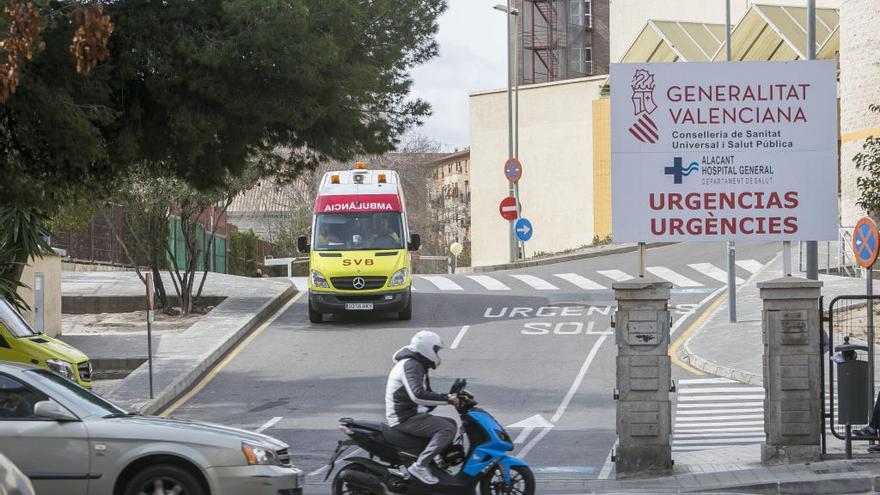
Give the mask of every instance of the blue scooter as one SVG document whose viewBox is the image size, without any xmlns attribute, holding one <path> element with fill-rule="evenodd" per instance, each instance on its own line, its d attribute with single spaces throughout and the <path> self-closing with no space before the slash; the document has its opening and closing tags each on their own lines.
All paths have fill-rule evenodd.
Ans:
<svg viewBox="0 0 880 495">
<path fill-rule="evenodd" d="M 379 422 L 341 418 L 339 427 L 349 438 L 340 442 L 330 461 L 326 481 L 333 473 L 337 460 L 353 445 L 365 450 L 370 457 L 345 457 L 346 464 L 337 472 L 332 484 L 333 495 L 447 494 L 474 495 L 479 485 L 481 495 L 535 495 L 535 478 L 529 466 L 519 458 L 508 454 L 513 448 L 513 442 L 503 427 L 487 412 L 479 407 L 471 394 L 465 390 L 466 380 L 457 379 L 449 392 L 459 397 L 458 411 L 468 440 L 466 452 L 462 434 L 432 464 L 432 471 L 440 481 L 435 485 L 427 485 L 410 476 L 407 470 L 427 445 L 429 439 L 407 435 Z"/>
</svg>

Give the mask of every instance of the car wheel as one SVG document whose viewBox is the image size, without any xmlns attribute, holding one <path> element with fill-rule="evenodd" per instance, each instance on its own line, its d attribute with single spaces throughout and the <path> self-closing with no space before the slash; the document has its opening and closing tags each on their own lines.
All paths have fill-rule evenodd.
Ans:
<svg viewBox="0 0 880 495">
<path fill-rule="evenodd" d="M 146 468 L 137 473 L 129 482 L 124 491 L 124 495 L 164 495 L 170 493 L 181 495 L 206 495 L 201 483 L 188 471 L 175 465 L 158 465 Z"/>
<path fill-rule="evenodd" d="M 321 312 L 314 310 L 310 300 L 308 304 L 308 308 L 309 318 L 310 322 L 318 324 L 323 322 L 323 315 Z"/>
</svg>

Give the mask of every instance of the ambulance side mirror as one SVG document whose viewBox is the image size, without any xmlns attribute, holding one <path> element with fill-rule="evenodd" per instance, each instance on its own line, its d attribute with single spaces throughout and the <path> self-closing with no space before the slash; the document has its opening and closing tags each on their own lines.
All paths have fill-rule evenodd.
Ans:
<svg viewBox="0 0 880 495">
<path fill-rule="evenodd" d="M 421 239 L 419 234 L 411 234 L 407 249 L 410 251 L 419 251 L 421 244 Z"/>
<path fill-rule="evenodd" d="M 303 235 L 297 238 L 297 247 L 298 251 L 305 254 L 310 252 L 310 246 L 308 243 L 307 237 Z"/>
</svg>

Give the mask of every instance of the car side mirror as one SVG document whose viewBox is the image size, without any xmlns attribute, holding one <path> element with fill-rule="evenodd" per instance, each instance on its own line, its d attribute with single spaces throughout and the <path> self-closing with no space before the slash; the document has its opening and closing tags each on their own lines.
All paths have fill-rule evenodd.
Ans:
<svg viewBox="0 0 880 495">
<path fill-rule="evenodd" d="M 64 422 L 75 421 L 79 419 L 65 408 L 53 400 L 45 400 L 36 403 L 34 406 L 34 416 L 41 418 Z"/>
<path fill-rule="evenodd" d="M 408 251 L 419 251 L 421 244 L 421 239 L 419 234 L 411 234 L 409 243 L 408 244 Z"/>
<path fill-rule="evenodd" d="M 305 254 L 310 252 L 310 246 L 308 243 L 307 237 L 303 235 L 297 238 L 297 247 L 298 251 Z"/>
</svg>

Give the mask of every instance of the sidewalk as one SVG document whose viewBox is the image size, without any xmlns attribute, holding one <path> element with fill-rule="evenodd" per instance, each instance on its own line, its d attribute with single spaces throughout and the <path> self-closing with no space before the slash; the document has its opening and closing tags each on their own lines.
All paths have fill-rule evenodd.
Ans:
<svg viewBox="0 0 880 495">
<path fill-rule="evenodd" d="M 460 273 L 481 273 L 504 270 L 508 270 L 547 265 L 619 254 L 628 253 L 638 251 L 638 243 L 615 243 L 580 249 L 570 253 L 523 260 L 512 263 L 466 267 L 459 267 L 456 271 Z M 647 243 L 646 249 L 666 246 L 677 243 L 671 242 Z"/>
<path fill-rule="evenodd" d="M 715 472 L 697 472 L 676 474 L 672 476 L 642 480 L 539 480 L 538 492 L 550 495 L 558 494 L 615 493 L 739 493 L 780 494 L 820 494 L 871 493 L 880 485 L 880 464 L 875 460 L 862 459 L 849 461 L 836 460 L 813 463 L 764 467 L 757 465 L 742 466 L 742 468 Z M 717 459 L 728 458 L 737 451 L 743 451 L 742 447 L 699 452 L 701 456 Z M 679 471 L 680 461 L 676 461 L 676 471 Z"/>
<path fill-rule="evenodd" d="M 143 364 L 107 392 L 107 398 L 125 407 L 151 415 L 163 409 L 192 385 L 240 340 L 275 311 L 296 293 L 296 289 L 288 282 L 211 273 L 208 277 L 203 294 L 219 301 L 218 305 L 183 332 L 162 335 L 160 339 L 153 337 L 154 399 L 149 399 L 149 376 L 147 363 Z M 62 277 L 63 298 L 73 297 L 111 299 L 115 297 L 130 298 L 144 293 L 144 286 L 134 272 L 63 272 Z M 117 334 L 101 335 L 78 335 L 69 341 L 88 355 L 104 358 L 145 358 L 146 336 L 121 336 Z M 166 287 L 173 290 L 170 278 L 165 279 Z"/>
<path fill-rule="evenodd" d="M 736 302 L 738 322 L 729 323 L 727 296 L 722 294 L 723 301 L 700 329 L 685 342 L 680 351 L 680 358 L 694 367 L 705 372 L 751 384 L 761 385 L 763 348 L 762 335 L 762 305 L 757 284 L 763 281 L 775 279 L 783 276 L 782 258 L 781 254 L 760 272 L 738 288 Z M 827 304 L 833 297 L 846 294 L 863 294 L 865 290 L 865 279 L 820 274 L 820 279 L 823 283 L 822 292 Z"/>
</svg>

